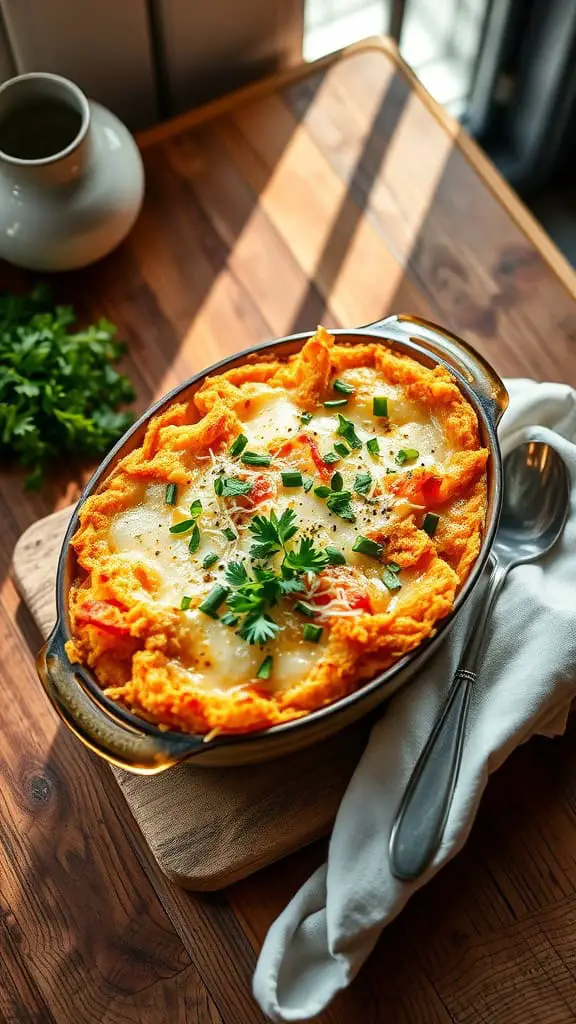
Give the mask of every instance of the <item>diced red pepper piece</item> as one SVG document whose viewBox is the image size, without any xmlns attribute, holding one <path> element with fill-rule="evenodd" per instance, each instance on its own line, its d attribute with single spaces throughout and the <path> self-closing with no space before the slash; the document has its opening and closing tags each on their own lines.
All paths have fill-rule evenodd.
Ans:
<svg viewBox="0 0 576 1024">
<path fill-rule="evenodd" d="M 350 609 L 357 609 L 366 612 L 372 612 L 371 600 L 367 594 L 357 594 L 350 599 Z"/>
<path fill-rule="evenodd" d="M 77 623 L 91 625 L 113 636 L 127 636 L 131 633 L 129 627 L 123 622 L 120 610 L 121 606 L 115 601 L 88 600 L 84 602 L 79 608 L 76 614 Z"/>
<path fill-rule="evenodd" d="M 250 493 L 244 496 L 240 496 L 236 499 L 238 503 L 248 508 L 252 508 L 261 502 L 276 496 L 276 491 L 273 483 L 270 478 L 264 475 L 260 475 L 253 481 Z"/>
<path fill-rule="evenodd" d="M 396 495 L 410 501 L 415 504 L 428 508 L 438 503 L 442 481 L 440 477 L 433 473 L 419 474 L 410 475 L 406 474 L 400 476 L 391 484 L 390 489 Z"/>
<path fill-rule="evenodd" d="M 323 479 L 327 479 L 331 473 L 331 469 L 323 460 L 316 440 L 304 432 L 288 440 L 279 447 L 276 454 L 282 456 L 293 454 L 296 449 L 298 444 L 307 448 L 316 469 Z"/>
</svg>

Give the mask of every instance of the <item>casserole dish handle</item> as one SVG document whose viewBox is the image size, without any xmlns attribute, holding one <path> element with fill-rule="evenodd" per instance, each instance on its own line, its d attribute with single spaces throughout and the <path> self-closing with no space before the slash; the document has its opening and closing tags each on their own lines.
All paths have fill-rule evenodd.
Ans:
<svg viewBox="0 0 576 1024">
<path fill-rule="evenodd" d="M 509 399 L 508 393 L 501 379 L 486 360 L 471 346 L 455 335 L 443 328 L 425 319 L 403 314 L 396 314 L 368 326 L 371 331 L 389 333 L 415 340 L 432 353 L 442 359 L 462 375 L 481 402 L 492 423 L 496 426 L 508 405 Z"/>
<path fill-rule="evenodd" d="M 110 711 L 97 704 L 87 691 L 82 668 L 71 664 L 66 653 L 62 634 L 58 625 L 37 656 L 37 670 L 45 690 L 59 716 L 84 745 L 113 765 L 140 774 L 156 774 L 200 752 L 205 746 L 201 737 L 181 736 L 171 733 L 159 737 L 148 733 L 144 722 L 141 727 L 121 721 Z"/>
</svg>

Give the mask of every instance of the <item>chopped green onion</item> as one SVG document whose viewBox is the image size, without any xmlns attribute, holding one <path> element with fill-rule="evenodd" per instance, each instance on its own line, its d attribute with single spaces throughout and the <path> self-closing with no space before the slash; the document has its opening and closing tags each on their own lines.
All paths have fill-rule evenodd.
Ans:
<svg viewBox="0 0 576 1024">
<path fill-rule="evenodd" d="M 309 492 L 312 488 L 314 483 L 314 478 L 311 476 L 303 476 L 303 487 L 305 492 Z"/>
<path fill-rule="evenodd" d="M 336 548 L 331 546 L 327 546 L 325 550 L 328 557 L 329 564 L 333 565 L 337 565 L 346 564 L 346 560 L 344 554 Z"/>
<path fill-rule="evenodd" d="M 372 485 L 372 475 L 368 472 L 361 472 L 356 475 L 354 486 L 354 490 L 359 494 L 364 496 L 368 494 Z"/>
<path fill-rule="evenodd" d="M 323 628 L 319 626 L 310 623 L 306 623 L 303 628 L 303 636 L 305 640 L 315 643 L 318 643 L 323 633 Z"/>
<path fill-rule="evenodd" d="M 179 534 L 187 532 L 195 526 L 195 520 L 189 518 L 174 525 L 169 528 L 170 533 L 175 534 Z"/>
<path fill-rule="evenodd" d="M 199 610 L 205 614 L 213 618 L 218 618 L 217 613 L 218 609 L 227 597 L 229 593 L 229 589 L 220 585 L 215 585 L 204 600 L 199 606 Z"/>
<path fill-rule="evenodd" d="M 330 486 L 333 491 L 339 492 L 343 490 L 343 479 L 342 474 L 337 470 L 333 475 L 330 482 Z"/>
<path fill-rule="evenodd" d="M 308 424 L 312 419 L 312 413 L 308 412 L 303 412 L 302 414 L 301 412 L 300 420 L 303 425 Z"/>
<path fill-rule="evenodd" d="M 241 433 L 237 437 L 232 444 L 230 448 L 230 455 L 235 457 L 241 454 L 244 450 L 248 442 L 247 437 Z"/>
<path fill-rule="evenodd" d="M 301 487 L 303 484 L 303 478 L 301 472 L 297 471 L 283 471 L 281 473 L 282 483 L 284 487 Z"/>
<path fill-rule="evenodd" d="M 334 449 L 337 454 L 344 458 L 350 455 L 350 449 L 344 444 L 340 442 L 336 442 L 334 445 Z"/>
<path fill-rule="evenodd" d="M 208 569 L 218 561 L 219 555 L 213 552 L 208 552 L 205 557 L 202 564 L 204 569 Z"/>
<path fill-rule="evenodd" d="M 271 458 L 269 455 L 252 452 L 244 452 L 241 457 L 241 461 L 246 465 L 261 467 L 268 467 L 271 463 Z"/>
<path fill-rule="evenodd" d="M 398 465 L 402 465 L 408 461 L 413 461 L 418 458 L 419 454 L 418 450 L 410 448 L 405 449 L 400 449 L 396 455 L 395 460 Z"/>
<path fill-rule="evenodd" d="M 435 513 L 426 513 L 423 521 L 422 528 L 431 538 L 434 535 L 440 519 L 439 515 Z"/>
<path fill-rule="evenodd" d="M 338 408 L 347 405 L 348 400 L 346 397 L 341 399 L 337 399 L 327 400 L 323 402 L 324 407 L 329 408 Z"/>
<path fill-rule="evenodd" d="M 391 571 L 389 566 L 386 566 L 382 574 L 382 579 L 388 590 L 393 591 L 400 589 L 402 585 L 398 577 L 397 572 Z"/>
<path fill-rule="evenodd" d="M 188 596 L 183 596 L 181 600 L 180 606 L 180 610 L 189 610 L 192 600 L 192 598 Z"/>
<path fill-rule="evenodd" d="M 386 564 L 386 568 L 390 571 L 394 573 L 397 573 L 401 571 L 401 566 L 394 562 L 395 561 L 391 561 Z"/>
<path fill-rule="evenodd" d="M 273 658 L 270 654 L 264 660 L 260 666 L 255 676 L 260 679 L 267 680 L 269 679 L 272 671 L 273 662 Z"/>
<path fill-rule="evenodd" d="M 223 490 L 223 479 L 220 477 L 216 477 L 213 483 L 214 491 L 217 496 L 222 496 Z"/>
<path fill-rule="evenodd" d="M 383 549 L 382 545 L 366 537 L 359 535 L 356 539 L 352 548 L 353 551 L 360 553 L 373 558 L 379 559 L 382 553 Z"/>
<path fill-rule="evenodd" d="M 228 527 L 221 531 L 225 538 L 230 541 L 233 541 L 237 539 L 237 536 L 233 529 Z"/>
<path fill-rule="evenodd" d="M 362 447 L 362 442 L 355 432 L 355 428 L 353 422 L 347 419 L 339 413 L 339 425 L 336 432 L 345 439 L 350 448 L 359 449 Z"/>
<path fill-rule="evenodd" d="M 294 606 L 294 611 L 295 611 L 309 618 L 316 616 L 319 610 L 307 602 L 303 601 L 297 601 Z"/>
<path fill-rule="evenodd" d="M 387 397 L 379 396 L 375 396 L 373 399 L 373 416 L 385 418 L 389 416 L 388 408 L 388 401 Z"/>
<path fill-rule="evenodd" d="M 331 488 L 325 485 L 320 485 L 314 488 L 314 494 L 321 498 L 327 498 L 331 493 Z"/>
<path fill-rule="evenodd" d="M 333 390 L 339 393 L 349 395 L 353 395 L 355 392 L 355 387 L 349 383 L 336 379 L 333 383 Z"/>
<path fill-rule="evenodd" d="M 192 555 L 196 552 L 200 544 L 200 531 L 197 524 L 195 524 L 192 531 L 188 546 L 189 551 Z"/>
<path fill-rule="evenodd" d="M 239 620 L 232 612 L 228 612 L 221 616 L 220 621 L 223 625 L 232 627 L 237 625 Z"/>
<path fill-rule="evenodd" d="M 331 464 L 335 463 L 339 461 L 339 456 L 334 452 L 328 452 L 327 454 L 322 456 L 323 461 L 327 464 Z"/>
<path fill-rule="evenodd" d="M 172 506 L 176 505 L 177 501 L 177 490 L 178 492 L 177 484 L 173 483 L 169 483 L 166 487 L 165 496 L 165 504 Z"/>
<path fill-rule="evenodd" d="M 380 452 L 379 441 L 377 437 L 372 437 L 367 441 L 366 445 L 369 452 L 374 455 L 378 455 Z"/>
<path fill-rule="evenodd" d="M 201 500 L 197 499 L 192 502 L 190 509 L 190 516 L 195 519 L 201 514 L 202 510 L 202 505 Z"/>
</svg>

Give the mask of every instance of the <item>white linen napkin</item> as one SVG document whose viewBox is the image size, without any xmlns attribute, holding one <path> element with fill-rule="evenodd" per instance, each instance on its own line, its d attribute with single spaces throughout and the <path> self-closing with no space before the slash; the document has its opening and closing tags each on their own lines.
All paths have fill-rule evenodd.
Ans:
<svg viewBox="0 0 576 1024">
<path fill-rule="evenodd" d="M 402 910 L 410 896 L 462 848 L 469 834 L 489 774 L 498 768 L 514 749 L 533 734 L 556 736 L 564 731 L 571 700 L 576 694 L 576 392 L 566 385 L 512 379 L 507 382 L 511 402 L 498 431 L 504 454 L 526 440 L 542 440 L 554 446 L 568 466 L 572 481 L 572 509 L 564 534 L 552 552 L 538 563 L 514 568 L 497 603 L 470 708 L 462 765 L 441 849 L 425 875 L 415 883 L 398 882 L 390 873 L 387 850 L 392 820 L 412 769 L 431 730 L 461 652 L 472 607 L 462 613 L 442 648 L 423 669 L 421 677 L 400 691 L 375 727 L 339 808 L 329 846 L 328 859 L 302 887 L 268 931 L 255 972 L 253 993 L 265 1013 L 275 1021 L 303 1021 L 319 1013 L 341 989 L 350 983 L 373 948 L 384 926 Z"/>
</svg>

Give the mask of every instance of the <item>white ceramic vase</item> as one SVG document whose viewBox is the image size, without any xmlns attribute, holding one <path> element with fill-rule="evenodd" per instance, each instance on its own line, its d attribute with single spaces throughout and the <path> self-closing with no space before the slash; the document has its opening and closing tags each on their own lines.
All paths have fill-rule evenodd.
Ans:
<svg viewBox="0 0 576 1024">
<path fill-rule="evenodd" d="M 122 241 L 133 225 L 141 205 L 144 189 L 144 175 L 141 157 L 133 137 L 116 116 L 99 104 L 89 101 L 78 87 L 67 79 L 49 73 L 31 73 L 11 79 L 0 87 L 0 256 L 18 266 L 37 271 L 64 271 L 85 266 L 106 255 Z"/>
</svg>

